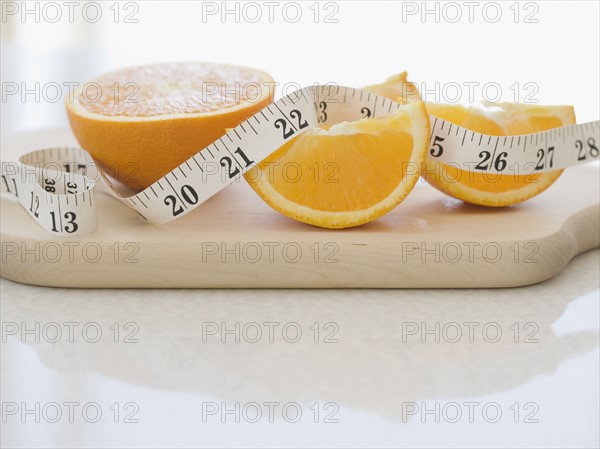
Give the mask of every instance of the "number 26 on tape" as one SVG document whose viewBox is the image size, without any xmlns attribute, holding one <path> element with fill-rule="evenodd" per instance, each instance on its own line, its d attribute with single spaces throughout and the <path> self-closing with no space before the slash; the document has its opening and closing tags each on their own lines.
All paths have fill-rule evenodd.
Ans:
<svg viewBox="0 0 600 449">
<path fill-rule="evenodd" d="M 480 161 L 474 168 L 484 171 L 488 170 L 492 165 L 492 163 L 496 171 L 501 172 L 506 168 L 507 164 L 506 158 L 509 154 L 506 152 L 502 152 L 495 156 L 489 151 L 484 150 L 479 153 Z"/>
</svg>

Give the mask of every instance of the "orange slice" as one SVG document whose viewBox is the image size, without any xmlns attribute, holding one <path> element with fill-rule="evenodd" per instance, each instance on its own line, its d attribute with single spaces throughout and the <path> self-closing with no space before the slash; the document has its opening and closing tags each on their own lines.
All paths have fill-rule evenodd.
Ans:
<svg viewBox="0 0 600 449">
<path fill-rule="evenodd" d="M 410 193 L 418 179 L 427 148 L 430 130 L 428 114 L 423 103 L 416 102 L 401 107 L 396 113 L 380 117 L 336 124 L 327 129 L 310 130 L 288 142 L 259 164 L 245 174 L 246 179 L 263 200 L 274 209 L 289 217 L 302 222 L 326 228 L 346 228 L 366 223 L 384 215 L 400 203 Z"/>
<path fill-rule="evenodd" d="M 470 172 L 427 159 L 423 177 L 433 186 L 454 197 L 470 203 L 494 207 L 505 206 L 525 201 L 541 193 L 554 183 L 564 170 L 558 170 L 536 174 L 521 175 L 516 172 L 505 174 L 490 174 L 475 172 Z M 427 108 L 430 114 L 476 132 L 497 136 L 509 136 L 533 133 L 575 123 L 575 115 L 572 106 L 540 106 L 506 103 L 484 104 L 483 108 L 468 108 L 464 106 L 432 104 L 427 103 Z"/>
<path fill-rule="evenodd" d="M 470 203 L 488 206 L 505 206 L 518 203 L 534 197 L 549 187 L 561 175 L 562 169 L 533 175 L 523 175 L 516 173 L 495 175 L 463 170 L 427 158 L 423 172 L 424 179 L 438 189 L 454 197 Z M 468 107 L 457 105 L 426 103 L 427 110 L 432 115 L 479 133 L 497 136 L 511 136 L 538 132 L 575 123 L 575 114 L 572 106 L 546 106 L 505 103 L 484 103 L 482 108 Z M 366 89 L 386 96 L 391 99 L 401 99 L 405 92 L 413 87 L 407 85 L 406 77 L 402 78 L 403 74 L 390 78 L 382 85 L 368 86 Z"/>
<path fill-rule="evenodd" d="M 227 129 L 234 127 L 268 105 L 271 100 L 273 81 L 268 74 L 254 69 L 227 65 L 203 63 L 172 63 L 129 68 L 106 74 L 78 87 L 66 104 L 70 125 L 78 141 L 114 178 L 138 190 L 145 188 L 226 133 Z"/>
</svg>

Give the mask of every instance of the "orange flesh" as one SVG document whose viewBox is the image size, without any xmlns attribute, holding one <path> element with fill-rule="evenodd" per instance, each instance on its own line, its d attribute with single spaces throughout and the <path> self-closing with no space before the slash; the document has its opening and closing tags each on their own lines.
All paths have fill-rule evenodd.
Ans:
<svg viewBox="0 0 600 449">
<path fill-rule="evenodd" d="M 257 72 L 246 68 L 207 64 L 179 63 L 130 68 L 104 75 L 89 83 L 79 93 L 75 101 L 89 112 L 109 116 L 144 117 L 178 114 L 191 114 L 212 112 L 238 105 L 243 101 L 253 102 L 258 100 L 261 90 L 270 88 Z"/>
<path fill-rule="evenodd" d="M 316 135 L 309 131 L 301 139 L 297 138 L 289 142 L 270 156 L 269 160 L 277 161 L 277 164 L 261 162 L 262 176 L 269 176 L 275 189 L 292 202 L 317 210 L 334 212 L 363 210 L 381 201 L 391 194 L 398 185 L 398 179 L 405 177 L 413 147 L 413 137 L 406 132 L 385 131 L 378 135 L 366 134 Z"/>
</svg>

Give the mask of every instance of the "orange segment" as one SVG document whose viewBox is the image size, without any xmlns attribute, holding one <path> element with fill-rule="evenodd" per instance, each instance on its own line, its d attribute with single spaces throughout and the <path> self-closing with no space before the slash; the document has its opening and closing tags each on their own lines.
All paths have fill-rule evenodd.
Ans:
<svg viewBox="0 0 600 449">
<path fill-rule="evenodd" d="M 559 177 L 563 170 L 559 170 L 537 174 L 521 175 L 509 170 L 509 174 L 490 174 L 468 171 L 445 165 L 427 158 L 423 177 L 436 188 L 454 197 L 470 203 L 494 207 L 511 205 L 530 199 L 545 190 Z M 430 114 L 476 132 L 497 136 L 519 135 L 542 131 L 561 126 L 575 123 L 575 116 L 572 106 L 536 106 L 507 103 L 487 104 L 480 108 L 435 104 L 428 103 L 427 107 Z"/>
<path fill-rule="evenodd" d="M 145 188 L 226 133 L 226 129 L 234 127 L 266 106 L 271 102 L 273 79 L 265 73 L 251 68 L 205 63 L 172 63 L 128 68 L 107 74 L 82 85 L 75 91 L 73 101 L 67 98 L 66 108 L 71 127 L 79 143 L 116 179 L 138 190 Z"/>
<path fill-rule="evenodd" d="M 431 185 L 448 194 L 464 201 L 485 206 L 504 206 L 524 201 L 544 191 L 560 176 L 563 170 L 559 170 L 533 175 L 522 175 L 517 173 L 503 174 L 489 174 L 458 169 L 427 158 L 423 176 Z M 497 136 L 509 136 L 533 133 L 575 123 L 575 115 L 572 106 L 545 106 L 507 103 L 484 103 L 483 108 L 467 107 L 459 105 L 427 103 L 428 113 L 475 132 Z M 408 87 L 405 73 L 390 78 L 383 84 L 365 87 L 367 90 L 384 95 L 391 99 L 396 99 L 413 87 Z"/>
<path fill-rule="evenodd" d="M 316 129 L 308 131 L 287 143 L 244 175 L 252 187 L 271 207 L 285 215 L 302 222 L 326 228 L 345 228 L 369 222 L 387 213 L 401 202 L 413 188 L 419 177 L 429 138 L 429 120 L 424 104 L 420 102 L 401 107 L 396 113 L 378 118 L 336 124 L 326 129 Z"/>
</svg>

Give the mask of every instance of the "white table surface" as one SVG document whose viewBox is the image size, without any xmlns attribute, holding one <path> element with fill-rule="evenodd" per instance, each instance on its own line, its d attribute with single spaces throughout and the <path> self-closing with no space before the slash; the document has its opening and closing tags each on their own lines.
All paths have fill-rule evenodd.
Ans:
<svg viewBox="0 0 600 449">
<path fill-rule="evenodd" d="M 484 290 L 95 290 L 41 288 L 1 280 L 3 447 L 429 447 L 598 447 L 599 406 L 599 285 L 600 251 L 594 250 L 575 258 L 561 275 L 542 284 L 516 289 Z M 253 344 L 256 327 L 240 331 L 240 342 L 219 332 L 236 324 L 257 323 L 263 332 L 261 340 Z M 433 329 L 440 322 L 440 343 L 435 342 L 435 335 L 410 335 L 411 323 Z M 251 423 L 257 412 L 249 403 L 259 403 L 263 414 L 258 423 Z M 454 344 L 456 327 L 448 323 L 457 323 L 464 335 Z M 234 410 L 238 402 L 240 423 L 234 413 L 221 415 L 224 409 Z M 293 344 L 295 326 L 302 328 L 302 337 Z M 77 403 L 70 423 L 68 401 Z M 58 403 L 63 417 L 53 424 L 58 408 L 50 403 Z M 38 402 L 40 413 L 22 414 L 24 408 L 34 410 Z M 274 418 L 270 423 L 268 402 L 273 402 Z M 321 330 L 315 343 L 314 325 L 317 321 Z M 64 335 L 54 344 L 57 325 Z M 100 339 L 94 343 L 96 328 L 103 330 Z M 323 342 L 335 330 L 334 343 Z M 221 331 L 211 335 L 211 322 Z M 137 422 L 124 422 L 129 412 Z M 324 422 L 329 412 L 337 422 Z M 439 407 L 439 415 L 423 413 Z M 289 328 L 285 338 L 281 330 L 287 322 Z M 519 323 L 517 343 L 513 323 Z M 493 344 L 498 327 L 503 333 Z M 103 416 L 93 423 L 98 408 Z M 268 325 L 275 329 L 271 343 Z M 297 408 L 303 416 L 294 423 Z M 459 409 L 463 416 L 452 424 Z M 474 329 L 471 343 L 467 326 Z M 497 409 L 503 416 L 494 423 Z M 115 322 L 121 331 L 115 338 Z M 67 330 L 74 329 L 72 342 Z M 22 335 L 25 328 L 35 332 Z"/>
</svg>

